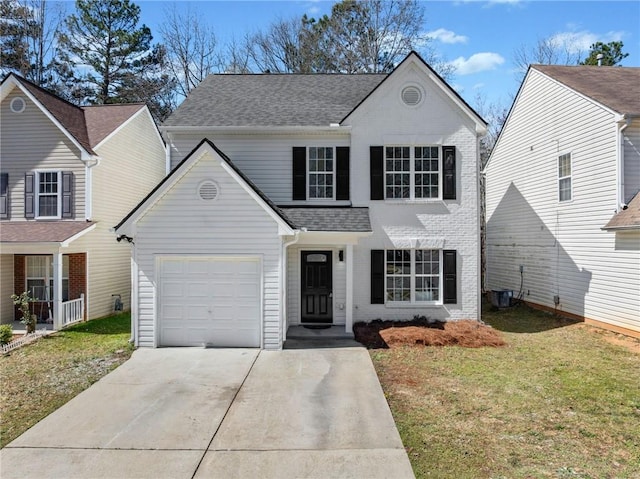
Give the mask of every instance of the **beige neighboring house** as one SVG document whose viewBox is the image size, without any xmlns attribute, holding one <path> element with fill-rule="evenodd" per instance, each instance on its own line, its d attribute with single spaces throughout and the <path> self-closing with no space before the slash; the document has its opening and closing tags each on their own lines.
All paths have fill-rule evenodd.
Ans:
<svg viewBox="0 0 640 479">
<path fill-rule="evenodd" d="M 130 308 L 130 248 L 116 242 L 111 228 L 161 180 L 165 173 L 165 146 L 147 107 L 143 104 L 121 104 L 78 107 L 14 74 L 9 74 L 0 85 L 0 323 L 10 323 L 19 318 L 11 299 L 11 294 L 28 291 L 35 299 L 32 310 L 42 322 L 52 322 L 55 329 L 83 319 L 91 319 L 111 314 L 115 307 Z"/>
</svg>

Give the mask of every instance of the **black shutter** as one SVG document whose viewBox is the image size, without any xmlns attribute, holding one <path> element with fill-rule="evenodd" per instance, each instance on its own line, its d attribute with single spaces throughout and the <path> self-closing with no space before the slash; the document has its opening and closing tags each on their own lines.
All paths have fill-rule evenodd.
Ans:
<svg viewBox="0 0 640 479">
<path fill-rule="evenodd" d="M 444 304 L 453 304 L 457 303 L 457 265 L 456 258 L 457 254 L 456 250 L 443 250 L 443 264 L 444 286 L 443 300 Z"/>
<path fill-rule="evenodd" d="M 35 218 L 35 173 L 25 173 L 25 184 L 24 189 L 25 195 L 24 214 L 25 218 Z"/>
<path fill-rule="evenodd" d="M 370 200 L 384 200 L 384 169 L 383 146 L 370 146 Z"/>
<path fill-rule="evenodd" d="M 349 174 L 350 152 L 349 147 L 336 147 L 336 200 L 349 200 L 350 196 L 349 187 Z"/>
<path fill-rule="evenodd" d="M 73 218 L 74 208 L 74 176 L 73 172 L 62 172 L 62 218 Z"/>
<path fill-rule="evenodd" d="M 293 147 L 293 163 L 292 165 L 293 179 L 292 200 L 306 200 L 306 147 Z"/>
<path fill-rule="evenodd" d="M 456 151 L 454 146 L 442 146 L 443 154 L 443 199 L 448 200 L 456 200 Z"/>
<path fill-rule="evenodd" d="M 9 205 L 8 182 L 8 173 L 1 173 L 0 176 L 0 219 L 9 219 L 10 216 L 9 211 Z"/>
<path fill-rule="evenodd" d="M 371 250 L 371 304 L 384 304 L 385 296 L 385 254 L 384 250 Z"/>
</svg>

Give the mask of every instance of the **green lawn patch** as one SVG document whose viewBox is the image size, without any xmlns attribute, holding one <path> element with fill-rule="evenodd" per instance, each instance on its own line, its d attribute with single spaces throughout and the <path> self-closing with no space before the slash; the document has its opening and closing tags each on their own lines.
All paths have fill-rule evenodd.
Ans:
<svg viewBox="0 0 640 479">
<path fill-rule="evenodd" d="M 640 478 L 640 355 L 637 347 L 632 349 L 612 344 L 593 328 L 521 306 L 509 310 L 493 311 L 486 305 L 483 320 L 501 333 L 507 346 L 480 348 L 406 346 L 369 350 L 417 478 Z"/>
<path fill-rule="evenodd" d="M 52 335 L 44 337 L 31 344 L 13 351 L 8 355 L 0 358 L 0 448 L 4 446 L 39 421 L 128 359 L 134 348 L 129 344 L 130 334 L 130 315 L 125 313 L 75 325 Z"/>
</svg>

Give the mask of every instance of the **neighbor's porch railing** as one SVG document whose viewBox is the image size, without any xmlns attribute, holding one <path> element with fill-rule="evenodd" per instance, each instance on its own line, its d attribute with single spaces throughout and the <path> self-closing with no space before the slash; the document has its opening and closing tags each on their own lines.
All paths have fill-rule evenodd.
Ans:
<svg viewBox="0 0 640 479">
<path fill-rule="evenodd" d="M 73 300 L 67 301 L 62 303 L 62 319 L 60 327 L 64 327 L 74 323 L 82 321 L 84 318 L 84 294 L 80 294 L 80 298 Z"/>
</svg>

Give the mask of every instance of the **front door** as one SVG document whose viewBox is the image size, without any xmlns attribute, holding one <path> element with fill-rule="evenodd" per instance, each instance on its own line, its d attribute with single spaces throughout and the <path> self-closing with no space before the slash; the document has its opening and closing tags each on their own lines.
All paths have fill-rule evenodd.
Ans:
<svg viewBox="0 0 640 479">
<path fill-rule="evenodd" d="M 302 287 L 301 291 L 302 305 L 302 312 L 301 319 L 303 323 L 332 323 L 332 251 L 303 251 L 301 268 L 302 274 L 301 281 Z"/>
</svg>

